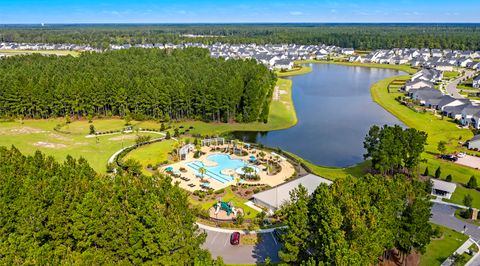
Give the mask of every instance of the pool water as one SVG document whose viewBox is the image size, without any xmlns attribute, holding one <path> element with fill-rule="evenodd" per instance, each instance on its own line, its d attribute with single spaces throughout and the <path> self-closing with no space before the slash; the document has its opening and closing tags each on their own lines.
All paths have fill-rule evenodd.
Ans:
<svg viewBox="0 0 480 266">
<path fill-rule="evenodd" d="M 206 169 L 207 171 L 205 175 L 218 181 L 222 183 L 230 182 L 234 180 L 233 176 L 223 174 L 222 171 L 226 169 L 232 169 L 238 172 L 245 166 L 248 165 L 245 161 L 238 159 L 232 159 L 229 155 L 225 154 L 214 154 L 207 156 L 207 159 L 216 163 L 216 166 L 205 166 L 204 162 L 198 161 L 194 161 L 187 164 L 187 165 L 194 170 L 196 175 L 199 175 L 198 169 L 202 167 Z M 251 166 L 256 172 L 258 172 L 258 168 Z"/>
</svg>

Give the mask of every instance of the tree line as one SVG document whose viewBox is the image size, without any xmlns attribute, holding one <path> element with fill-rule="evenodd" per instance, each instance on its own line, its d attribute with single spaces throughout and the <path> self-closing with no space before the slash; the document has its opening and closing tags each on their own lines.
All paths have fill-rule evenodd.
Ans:
<svg viewBox="0 0 480 266">
<path fill-rule="evenodd" d="M 177 119 L 193 119 L 226 122 L 236 121 L 240 122 L 267 121 L 271 98 L 276 79 L 275 75 L 264 66 L 258 64 L 253 60 L 228 60 L 211 58 L 207 49 L 189 48 L 180 50 L 134 49 L 101 53 L 84 53 L 78 57 L 29 55 L 11 57 L 0 61 L 0 116 L 11 117 L 45 118 L 67 116 L 85 117 L 89 116 L 128 116 L 137 119 L 153 118 L 162 120 Z"/>
<path fill-rule="evenodd" d="M 182 25 L 49 25 L 45 27 L 35 26 L 4 26 L 0 28 L 0 42 L 68 43 L 81 44 L 88 44 L 100 48 L 108 48 L 110 44 L 178 43 L 189 42 L 213 43 L 217 42 L 232 43 L 255 43 L 259 44 L 274 43 L 323 44 L 350 47 L 361 50 L 400 48 L 444 48 L 466 50 L 480 50 L 480 24 L 380 24 L 301 24 L 228 24 L 204 25 L 200 24 Z M 201 37 L 195 38 L 182 36 L 185 34 L 210 35 L 206 38 Z"/>
<path fill-rule="evenodd" d="M 348 177 L 336 180 L 330 187 L 325 184 L 320 185 L 310 197 L 307 189 L 301 186 L 291 192 L 291 201 L 283 206 L 280 212 L 288 229 L 282 237 L 284 244 L 279 254 L 281 260 L 294 265 L 376 265 L 381 261 L 395 257 L 394 249 L 399 252 L 401 261 L 405 262 L 407 255 L 414 251 L 423 253 L 430 242 L 431 237 L 434 232 L 429 221 L 432 204 L 429 200 L 431 183 L 406 178 L 402 175 L 397 175 L 391 178 L 368 175 L 361 178 Z"/>
<path fill-rule="evenodd" d="M 177 186 L 171 184 L 171 179 L 158 175 L 151 177 L 121 172 L 114 176 L 103 176 L 94 172 L 85 159 L 76 160 L 69 156 L 63 163 L 59 163 L 37 151 L 33 156 L 24 156 L 15 148 L 0 147 L 0 248 L 0 263 L 7 265 L 50 265 L 73 264 L 93 265 L 106 264 L 136 265 L 140 264 L 163 265 L 219 265 L 224 263 L 212 260 L 210 252 L 200 249 L 206 235 L 198 231 L 194 223 L 196 219 L 195 212 L 189 208 L 186 193 Z"/>
</svg>

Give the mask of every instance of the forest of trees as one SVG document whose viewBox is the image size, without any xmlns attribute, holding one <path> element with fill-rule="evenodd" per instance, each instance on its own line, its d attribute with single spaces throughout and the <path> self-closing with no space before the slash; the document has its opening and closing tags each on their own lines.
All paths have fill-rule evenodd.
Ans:
<svg viewBox="0 0 480 266">
<path fill-rule="evenodd" d="M 220 24 L 146 25 L 139 24 L 133 25 L 48 25 L 44 27 L 39 26 L 18 26 L 0 25 L 0 42 L 66 43 L 87 44 L 100 48 L 108 48 L 109 44 L 121 44 L 128 43 L 132 44 L 149 43 L 178 43 L 187 41 L 209 43 L 219 42 L 230 43 L 256 43 L 260 44 L 271 43 L 326 44 L 365 50 L 388 48 L 445 48 L 465 50 L 480 50 L 480 24 L 307 24 L 298 24 Z M 199 38 L 188 38 L 181 36 L 184 34 L 212 35 L 217 37 Z"/>
<path fill-rule="evenodd" d="M 152 265 L 220 265 L 222 261 L 212 261 L 210 253 L 200 248 L 205 239 L 205 234 L 198 232 L 195 223 L 195 212 L 188 207 L 187 194 L 177 186 L 172 185 L 169 177 L 157 176 L 149 177 L 120 173 L 114 177 L 97 175 L 84 159 L 76 160 L 68 156 L 64 163 L 59 163 L 37 151 L 33 156 L 24 156 L 15 148 L 0 147 L 0 229 L 0 262 L 4 265 L 62 265 L 66 264 L 81 265 L 127 265 L 148 263 Z"/>
<path fill-rule="evenodd" d="M 173 119 L 192 119 L 227 122 L 236 121 L 240 122 L 267 121 L 270 103 L 276 79 L 275 75 L 264 66 L 257 63 L 253 60 L 228 60 L 211 58 L 207 49 L 189 48 L 180 50 L 134 49 L 101 53 L 85 53 L 78 57 L 66 56 L 50 56 L 32 55 L 11 57 L 0 61 L 0 116 L 11 117 L 43 118 L 69 116 L 81 117 L 90 115 L 99 116 L 122 116 L 129 115 L 136 119 L 152 118 L 164 120 Z"/>
<path fill-rule="evenodd" d="M 362 178 L 349 177 L 338 179 L 329 187 L 325 184 L 320 185 L 309 198 L 306 188 L 301 186 L 291 193 L 291 202 L 282 207 L 280 212 L 285 219 L 285 225 L 289 228 L 282 237 L 284 245 L 279 253 L 280 258 L 289 264 L 298 265 L 377 265 L 380 259 L 392 258 L 394 249 L 401 253 L 400 260 L 404 262 L 406 255 L 413 251 L 424 253 L 434 231 L 429 223 L 431 204 L 429 200 L 430 183 L 406 178 L 402 175 L 397 175 L 392 178 L 368 175 Z"/>
<path fill-rule="evenodd" d="M 375 125 L 370 128 L 364 142 L 364 147 L 367 151 L 364 155 L 364 159 L 371 159 L 373 169 L 379 173 L 392 175 L 398 173 L 410 174 L 415 171 L 421 160 L 421 155 L 424 151 L 427 139 L 427 133 L 411 128 L 403 129 L 400 125 L 390 126 L 386 125 L 381 128 Z"/>
</svg>

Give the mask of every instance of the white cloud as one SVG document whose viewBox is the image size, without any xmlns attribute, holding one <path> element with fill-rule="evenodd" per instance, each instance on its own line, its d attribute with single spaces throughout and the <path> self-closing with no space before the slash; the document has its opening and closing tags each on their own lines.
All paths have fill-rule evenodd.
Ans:
<svg viewBox="0 0 480 266">
<path fill-rule="evenodd" d="M 291 10 L 290 15 L 297 16 L 303 15 L 303 12 L 299 11 L 292 11 Z"/>
</svg>

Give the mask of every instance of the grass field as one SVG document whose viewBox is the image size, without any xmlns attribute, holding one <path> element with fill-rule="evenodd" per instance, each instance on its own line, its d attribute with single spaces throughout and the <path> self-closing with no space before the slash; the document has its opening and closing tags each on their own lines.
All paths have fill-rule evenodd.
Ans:
<svg viewBox="0 0 480 266">
<path fill-rule="evenodd" d="M 445 71 L 444 70 L 443 75 L 444 80 L 449 80 L 457 78 L 460 74 L 459 72 L 455 71 Z"/>
<path fill-rule="evenodd" d="M 274 72 L 276 73 L 278 77 L 285 77 L 290 76 L 303 75 L 311 72 L 312 70 L 310 67 L 306 66 L 298 66 L 300 67 L 295 67 L 294 69 L 287 71 L 283 72 L 279 71 Z"/>
<path fill-rule="evenodd" d="M 57 50 L 1 50 L 0 48 L 0 54 L 4 54 L 8 56 L 14 55 L 29 54 L 33 54 L 37 53 L 47 55 L 59 55 L 64 56 L 66 55 L 79 56 L 80 53 L 75 51 Z"/>
<path fill-rule="evenodd" d="M 457 187 L 454 193 L 451 198 L 452 199 L 444 199 L 444 201 L 450 202 L 458 204 L 463 205 L 463 200 L 466 195 L 471 195 L 473 199 L 472 203 L 472 207 L 479 209 L 480 209 L 480 192 L 477 191 L 473 189 L 469 189 L 462 186 L 457 186 Z"/>
<path fill-rule="evenodd" d="M 161 163 L 168 160 L 168 153 L 172 151 L 174 146 L 175 140 L 166 140 L 146 145 L 129 153 L 125 156 L 124 160 L 133 159 L 138 161 L 145 167 L 150 164 L 154 165 L 155 164 Z M 145 170 L 147 169 L 143 169 L 146 174 Z"/>
<path fill-rule="evenodd" d="M 443 232 L 443 237 L 438 240 L 432 240 L 430 244 L 427 247 L 425 254 L 421 255 L 420 266 L 429 266 L 440 265 L 447 258 L 468 239 L 468 237 L 458 232 L 452 230 L 445 227 L 439 226 L 441 231 Z"/>
<path fill-rule="evenodd" d="M 50 120 L 26 120 L 22 122 L 0 122 L 0 146 L 15 146 L 24 153 L 31 154 L 38 150 L 54 157 L 59 161 L 64 161 L 67 155 L 71 155 L 75 158 L 83 157 L 88 160 L 93 168 L 100 173 L 106 171 L 106 164 L 109 157 L 124 146 L 132 145 L 135 142 L 136 134 L 114 135 L 99 136 L 98 138 L 86 138 L 88 131 L 80 135 L 80 131 L 76 134 L 65 134 L 57 132 L 53 130 L 57 124 L 63 123 L 63 119 L 54 119 Z M 106 120 L 94 122 L 94 124 L 106 124 L 113 123 L 117 124 L 119 122 Z M 158 137 L 158 135 L 152 135 L 152 137 Z M 73 122 L 72 127 L 76 125 Z"/>
</svg>

